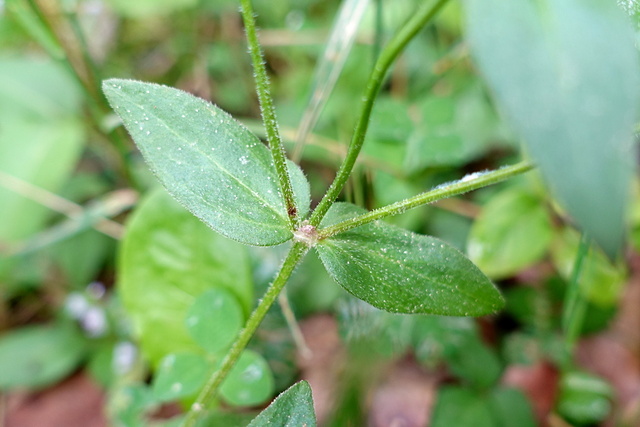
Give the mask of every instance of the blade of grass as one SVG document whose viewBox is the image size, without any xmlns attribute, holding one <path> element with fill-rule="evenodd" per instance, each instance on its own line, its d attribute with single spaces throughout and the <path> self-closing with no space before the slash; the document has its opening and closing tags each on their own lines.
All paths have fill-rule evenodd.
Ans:
<svg viewBox="0 0 640 427">
<path fill-rule="evenodd" d="M 336 19 L 333 25 L 330 36 L 313 78 L 311 96 L 300 123 L 295 140 L 296 141 L 292 156 L 293 162 L 299 162 L 308 136 L 315 125 L 343 69 L 344 65 L 356 39 L 357 31 L 370 0 L 347 0 L 342 3 Z"/>
<path fill-rule="evenodd" d="M 89 215 L 83 207 L 75 203 L 49 191 L 13 176 L 4 172 L 0 171 L 0 186 L 5 188 L 44 206 L 54 211 L 62 214 L 74 221 L 78 220 Z M 111 237 L 118 238 L 123 225 L 108 219 L 104 218 L 96 221 L 95 228 L 102 233 Z M 133 204 L 132 196 L 127 196 L 127 201 L 122 204 Z"/>
<path fill-rule="evenodd" d="M 117 240 L 121 239 L 124 233 L 124 226 L 118 223 L 108 219 L 121 213 L 135 205 L 138 197 L 135 191 L 125 189 L 114 191 L 96 200 L 90 201 L 78 214 L 51 227 L 22 242 L 12 245 L 4 252 L 6 256 L 19 256 L 34 252 L 69 238 L 89 228 L 93 228 L 102 233 Z"/>
</svg>

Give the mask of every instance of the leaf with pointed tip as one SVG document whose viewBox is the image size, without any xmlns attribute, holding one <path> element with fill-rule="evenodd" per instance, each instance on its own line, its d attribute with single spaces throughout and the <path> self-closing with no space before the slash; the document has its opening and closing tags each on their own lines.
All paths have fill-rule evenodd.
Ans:
<svg viewBox="0 0 640 427">
<path fill-rule="evenodd" d="M 250 427 L 264 427 L 271 426 L 294 427 L 316 427 L 316 418 L 314 410 L 311 389 L 309 385 L 306 381 L 300 381 L 282 393 L 247 426 Z"/>
<path fill-rule="evenodd" d="M 285 207 L 271 153 L 267 147 L 247 129 L 218 107 L 183 91 L 160 85 L 129 80 L 112 79 L 104 82 L 103 90 L 111 105 L 122 120 L 150 167 L 171 195 L 190 211 L 213 229 L 226 236 L 242 243 L 261 246 L 276 245 L 292 238 L 291 224 Z M 310 202 L 308 182 L 299 168 L 290 161 L 289 169 L 300 218 L 307 214 Z"/>
<path fill-rule="evenodd" d="M 578 224 L 593 237 L 612 256 L 619 248 L 623 239 L 624 213 L 634 166 L 632 132 L 639 107 L 640 70 L 632 32 L 626 17 L 612 0 L 467 0 L 465 4 L 470 45 L 480 70 L 493 90 L 495 98 L 524 142 L 552 190 Z"/>
<path fill-rule="evenodd" d="M 504 304 L 502 296 L 486 276 L 458 250 L 438 239 L 429 236 L 421 235 L 378 221 L 345 232 L 320 241 L 316 248 L 329 274 L 350 293 L 376 307 L 389 312 L 410 313 L 421 313 L 463 316 L 481 316 L 498 311 Z M 321 225 L 328 226 L 366 211 L 348 203 L 338 203 L 333 205 Z"/>
</svg>

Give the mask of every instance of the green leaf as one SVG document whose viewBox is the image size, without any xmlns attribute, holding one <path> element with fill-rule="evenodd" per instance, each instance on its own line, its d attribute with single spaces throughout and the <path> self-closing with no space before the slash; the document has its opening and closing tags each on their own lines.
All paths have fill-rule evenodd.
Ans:
<svg viewBox="0 0 640 427">
<path fill-rule="evenodd" d="M 486 95 L 479 85 L 473 84 L 457 93 L 447 96 L 441 96 L 433 95 L 425 98 L 418 106 L 420 113 L 420 119 L 407 142 L 407 150 L 404 163 L 407 169 L 413 172 L 432 166 L 461 165 L 477 157 L 485 151 L 498 135 L 497 117 L 487 100 Z"/>
<path fill-rule="evenodd" d="M 270 369 L 266 361 L 258 354 L 250 350 L 245 350 L 241 355 L 236 364 L 232 369 L 220 388 L 221 395 L 227 403 L 237 406 L 253 406 L 261 404 L 267 401 L 272 395 L 274 391 L 274 380 Z"/>
<path fill-rule="evenodd" d="M 209 289 L 223 288 L 236 296 L 247 316 L 253 302 L 253 287 L 246 247 L 216 234 L 181 207 L 162 190 L 158 190 L 143 199 L 130 218 L 122 244 L 118 266 L 119 290 L 124 306 L 132 320 L 135 334 L 140 338 L 143 353 L 156 365 L 167 354 L 177 352 L 199 352 L 200 348 L 189 334 L 185 325 L 188 310 L 202 293 Z"/>
<path fill-rule="evenodd" d="M 195 6 L 199 0 L 138 0 L 134 1 L 124 0 L 108 0 L 108 3 L 118 12 L 124 16 L 134 18 L 141 18 L 160 15 L 165 15 Z"/>
<path fill-rule="evenodd" d="M 156 373 L 153 383 L 153 394 L 155 398 L 161 401 L 170 401 L 180 398 L 194 395 L 204 384 L 211 369 L 210 364 L 201 355 L 186 353 L 180 354 L 170 354 L 163 358 Z"/>
<path fill-rule="evenodd" d="M 439 390 L 430 426 L 435 427 L 467 426 L 482 427 L 496 427 L 496 419 L 487 401 L 481 396 L 469 389 L 460 387 L 446 386 Z"/>
<path fill-rule="evenodd" d="M 557 404 L 557 411 L 572 422 L 579 424 L 596 424 L 604 420 L 612 409 L 611 400 L 613 396 L 613 392 L 611 386 L 606 382 L 600 378 L 585 372 L 573 371 L 565 374 L 560 382 L 560 389 Z"/>
<path fill-rule="evenodd" d="M 495 279 L 507 277 L 514 274 L 538 261 L 544 256 L 552 238 L 552 225 L 544 205 L 540 199 L 529 193 L 516 188 L 498 194 L 487 203 L 472 226 L 467 245 L 469 258 L 487 275 Z"/>
<path fill-rule="evenodd" d="M 321 241 L 316 248 L 329 274 L 344 288 L 355 296 L 380 309 L 391 312 L 408 313 L 422 313 L 464 316 L 480 316 L 498 311 L 505 304 L 500 293 L 484 274 L 459 251 L 444 242 L 429 236 L 420 235 L 378 221 L 348 231 Z M 333 205 L 321 226 L 327 226 L 364 212 L 361 208 L 345 203 L 338 203 Z"/>
<path fill-rule="evenodd" d="M 316 418 L 314 410 L 311 389 L 309 385 L 306 381 L 300 381 L 282 393 L 247 426 L 250 427 L 265 427 L 270 426 L 293 427 L 316 427 Z"/>
<path fill-rule="evenodd" d="M 638 110 L 638 91 L 640 72 L 634 38 L 627 19 L 614 2 L 607 0 L 466 0 L 466 6 L 469 42 L 479 67 L 493 91 L 497 102 L 509 119 L 516 132 L 523 138 L 527 148 L 555 195 L 579 224 L 611 255 L 619 249 L 623 236 L 623 220 L 635 158 L 631 134 Z"/>
<path fill-rule="evenodd" d="M 233 294 L 224 288 L 216 288 L 207 291 L 198 297 L 187 313 L 186 322 L 187 329 L 196 342 L 208 352 L 224 356 L 224 353 L 233 342 L 244 324 L 245 318 L 242 308 Z"/>
<path fill-rule="evenodd" d="M 223 235 L 246 244 L 266 246 L 279 244 L 292 238 L 291 226 L 279 187 L 278 179 L 269 149 L 243 126 L 217 107 L 183 91 L 160 85 L 127 80 L 114 80 L 104 82 L 103 89 L 113 108 L 118 113 L 152 170 L 174 198 L 209 226 Z M 290 173 L 300 216 L 305 217 L 310 203 L 308 182 L 298 167 L 290 163 Z"/>
<path fill-rule="evenodd" d="M 19 194 L 11 176 L 49 191 L 57 192 L 71 173 L 82 150 L 84 139 L 83 124 L 78 120 L 79 108 L 79 96 L 76 86 L 60 67 L 49 61 L 26 59 L 12 59 L 0 58 L 0 173 L 11 175 L 2 178 L 0 190 L 0 241 L 6 243 L 23 239 L 40 230 L 50 210 L 45 207 Z"/>
<path fill-rule="evenodd" d="M 530 403 L 525 395 L 520 390 L 514 389 L 505 389 L 502 388 L 493 390 L 489 397 L 493 412 L 499 419 L 498 427 L 536 427 L 536 421 Z"/>
<path fill-rule="evenodd" d="M 56 324 L 48 326 L 32 326 L 24 327 L 2 335 L 0 339 L 0 390 L 7 390 L 15 388 L 40 388 L 55 383 L 69 374 L 82 362 L 87 350 L 86 341 L 82 335 L 71 325 Z"/>
<path fill-rule="evenodd" d="M 476 388 L 487 388 L 495 384 L 502 372 L 502 367 L 499 359 L 494 351 L 482 342 L 479 336 L 476 334 L 467 339 L 461 346 L 455 349 L 447 358 L 447 362 L 452 372 L 456 375 L 468 381 Z"/>
</svg>

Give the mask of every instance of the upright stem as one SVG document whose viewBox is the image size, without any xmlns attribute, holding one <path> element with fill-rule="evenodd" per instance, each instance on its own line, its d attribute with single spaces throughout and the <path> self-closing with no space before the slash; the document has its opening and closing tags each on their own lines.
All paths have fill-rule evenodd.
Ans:
<svg viewBox="0 0 640 427">
<path fill-rule="evenodd" d="M 233 345 L 223 360 L 219 369 L 214 372 L 204 387 L 180 427 L 193 427 L 197 421 L 199 416 L 216 396 L 220 386 L 241 355 L 269 309 L 275 301 L 298 263 L 309 249 L 305 243 L 295 242 L 291 248 L 276 277 L 265 293 L 258 305 L 251 314 L 245 326 L 239 334 Z"/>
<path fill-rule="evenodd" d="M 503 181 L 509 178 L 526 172 L 530 170 L 534 167 L 531 163 L 524 161 L 517 164 L 489 172 L 469 175 L 451 184 L 441 186 L 435 189 L 386 206 L 367 213 L 341 222 L 323 229 L 318 232 L 318 238 L 323 239 L 366 224 L 385 217 L 399 214 L 409 209 L 474 190 Z"/>
<path fill-rule="evenodd" d="M 449 0 L 437 0 L 434 4 L 426 5 L 418 10 L 391 40 L 381 53 L 370 76 L 362 103 L 358 122 L 348 149 L 347 154 L 333 182 L 325 195 L 309 219 L 310 225 L 317 226 L 340 193 L 348 179 L 354 166 L 357 157 L 362 147 L 368 127 L 370 115 L 377 95 L 388 70 L 402 50 L 424 25 L 426 25 Z"/>
<path fill-rule="evenodd" d="M 245 28 L 251 58 L 253 63 L 255 82 L 268 142 L 274 159 L 274 163 L 279 180 L 284 200 L 292 227 L 296 228 L 298 215 L 291 182 L 287 166 L 287 157 L 277 124 L 275 110 L 270 92 L 270 84 L 266 71 L 264 57 L 257 36 L 255 18 L 251 0 L 241 0 L 241 12 Z"/>
</svg>

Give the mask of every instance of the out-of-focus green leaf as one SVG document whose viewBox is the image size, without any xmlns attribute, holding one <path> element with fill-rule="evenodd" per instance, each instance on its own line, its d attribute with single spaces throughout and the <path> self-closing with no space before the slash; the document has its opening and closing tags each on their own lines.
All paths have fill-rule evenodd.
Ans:
<svg viewBox="0 0 640 427">
<path fill-rule="evenodd" d="M 530 403 L 525 395 L 520 390 L 514 389 L 506 389 L 500 388 L 494 390 L 489 397 L 493 412 L 498 419 L 497 427 L 536 427 L 536 421 Z"/>
<path fill-rule="evenodd" d="M 124 0 L 108 0 L 108 2 L 116 11 L 124 16 L 134 18 L 141 18 L 159 15 L 166 15 L 184 9 L 195 6 L 199 0 L 138 0 L 134 1 Z"/>
<path fill-rule="evenodd" d="M 460 165 L 480 155 L 498 135 L 497 118 L 479 85 L 471 85 L 458 93 L 448 96 L 429 96 L 419 104 L 420 120 L 408 140 L 408 146 L 406 151 L 405 166 L 411 171 L 415 171 L 431 166 L 454 165 Z"/>
<path fill-rule="evenodd" d="M 208 290 L 197 298 L 194 304 L 188 311 L 186 319 L 186 325 L 189 332 L 196 342 L 208 352 L 214 354 L 223 355 L 228 348 L 233 342 L 244 324 L 245 316 L 237 298 L 229 291 L 221 287 Z"/>
<path fill-rule="evenodd" d="M 236 406 L 253 406 L 261 404 L 265 402 L 271 397 L 274 392 L 274 380 L 270 369 L 266 361 L 258 354 L 250 350 L 245 350 L 241 355 L 236 364 L 232 369 L 220 388 L 220 392 L 225 401 Z"/>
<path fill-rule="evenodd" d="M 194 395 L 204 384 L 208 377 L 211 367 L 205 358 L 197 354 L 181 353 L 170 354 L 163 358 L 155 375 L 153 383 L 153 393 L 155 398 L 161 401 L 168 401 L 175 400 L 179 398 Z"/>
<path fill-rule="evenodd" d="M 188 310 L 202 293 L 213 288 L 225 288 L 237 298 L 247 316 L 251 306 L 253 290 L 246 248 L 213 232 L 159 189 L 143 200 L 130 218 L 120 253 L 118 271 L 118 285 L 123 304 L 132 319 L 135 333 L 140 339 L 143 353 L 156 365 L 168 353 L 202 351 L 189 334 L 185 325 Z"/>
<path fill-rule="evenodd" d="M 502 367 L 500 361 L 494 351 L 482 342 L 478 335 L 473 335 L 447 357 L 447 363 L 452 372 L 461 378 L 467 381 L 477 388 L 487 388 L 493 385 L 499 378 L 502 371 Z"/>
<path fill-rule="evenodd" d="M 419 235 L 378 221 L 337 235 L 321 241 L 316 248 L 329 274 L 344 288 L 357 297 L 382 310 L 401 313 L 422 313 L 465 316 L 478 316 L 492 313 L 500 309 L 504 303 L 500 294 L 493 284 L 460 252 L 444 242 L 429 236 Z M 345 203 L 337 203 L 332 206 L 321 226 L 327 226 L 364 212 L 361 208 Z"/>
<path fill-rule="evenodd" d="M 310 385 L 305 381 L 300 381 L 281 394 L 247 426 L 250 427 L 265 427 L 270 426 L 293 427 L 316 427 L 316 419 Z"/>
<path fill-rule="evenodd" d="M 13 177 L 49 191 L 57 191 L 65 181 L 73 169 L 82 149 L 84 134 L 83 126 L 78 117 L 80 97 L 76 86 L 60 67 L 48 61 L 32 59 L 14 59 L 0 58 L 0 148 L 0 172 L 11 176 L 0 178 L 0 241 L 11 242 L 25 238 L 40 229 L 49 210 L 24 196 L 10 178 Z"/>
<path fill-rule="evenodd" d="M 3 334 L 0 338 L 0 390 L 8 390 L 16 388 L 38 388 L 46 386 L 60 380 L 73 371 L 81 362 L 87 351 L 87 343 L 83 336 L 71 325 L 59 324 L 44 326 L 29 326 Z"/>
<path fill-rule="evenodd" d="M 621 247 L 624 225 L 623 218 L 629 190 L 629 185 L 635 166 L 631 134 L 637 115 L 639 103 L 640 66 L 629 22 L 615 2 L 606 0 L 517 0 L 467 0 L 465 4 L 470 45 L 479 67 L 494 92 L 495 98 L 516 131 L 524 140 L 528 151 L 536 162 L 554 194 L 583 229 L 591 235 L 611 257 Z"/>
<path fill-rule="evenodd" d="M 421 362 L 429 366 L 434 367 L 451 355 L 459 351 L 469 339 L 473 339 L 477 332 L 475 324 L 472 319 L 468 318 L 437 316 L 414 316 L 415 318 L 412 334 L 412 343 L 414 347 L 416 356 Z"/>
<path fill-rule="evenodd" d="M 350 297 L 341 300 L 337 306 L 340 334 L 344 341 L 349 347 L 350 354 L 357 356 L 358 353 L 365 353 L 364 358 L 390 358 L 404 354 L 411 342 L 413 325 L 416 316 L 409 316 L 382 311 L 356 298 Z"/>
<path fill-rule="evenodd" d="M 560 387 L 559 396 L 557 402 L 557 411 L 571 422 L 581 424 L 591 424 L 598 423 L 604 420 L 611 410 L 612 406 L 611 401 L 613 394 L 611 386 L 603 380 L 590 374 L 584 372 L 574 371 L 565 374 L 560 382 Z"/>
<path fill-rule="evenodd" d="M 552 224 L 542 201 L 528 192 L 515 188 L 497 194 L 483 209 L 471 228 L 467 244 L 467 250 L 469 257 L 485 274 L 495 279 L 503 278 L 516 273 L 540 260 L 544 256 L 552 238 Z"/>
<path fill-rule="evenodd" d="M 617 303 L 626 282 L 627 273 L 624 265 L 620 262 L 612 263 L 599 248 L 592 245 L 583 263 L 579 279 L 580 288 L 582 293 L 591 303 L 603 307 L 613 306 Z M 570 279 L 580 240 L 579 234 L 574 230 L 567 228 L 558 235 L 551 247 L 551 253 L 553 262 L 560 275 L 566 280 Z"/>
<path fill-rule="evenodd" d="M 290 239 L 292 235 L 288 214 L 283 201 L 271 153 L 267 147 L 243 126 L 219 108 L 201 99 L 180 90 L 160 85 L 127 80 L 114 79 L 103 83 L 103 89 L 113 108 L 119 115 L 151 168 L 173 197 L 213 229 L 228 237 L 246 244 L 261 245 L 275 245 Z M 296 203 L 301 217 L 306 216 L 310 201 L 308 182 L 298 167 L 289 162 Z"/>
<path fill-rule="evenodd" d="M 496 418 L 491 408 L 485 399 L 469 389 L 458 387 L 448 386 L 439 389 L 438 395 L 430 425 L 434 427 L 468 426 L 481 427 L 496 427 Z"/>
</svg>

